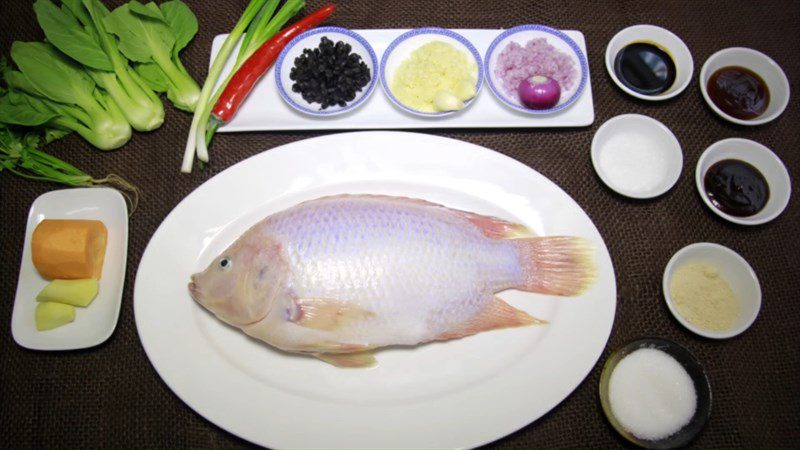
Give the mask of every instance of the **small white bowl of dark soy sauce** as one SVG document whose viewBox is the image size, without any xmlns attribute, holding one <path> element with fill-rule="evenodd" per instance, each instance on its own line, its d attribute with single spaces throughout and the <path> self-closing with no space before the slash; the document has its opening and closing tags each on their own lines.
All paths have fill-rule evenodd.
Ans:
<svg viewBox="0 0 800 450">
<path fill-rule="evenodd" d="M 607 70 L 614 83 L 626 93 L 637 98 L 650 101 L 663 101 L 674 97 L 683 92 L 690 83 L 693 73 L 693 59 L 687 46 L 679 37 L 670 31 L 654 25 L 641 24 L 626 28 L 617 33 L 609 42 L 606 49 L 605 60 Z"/>
</svg>

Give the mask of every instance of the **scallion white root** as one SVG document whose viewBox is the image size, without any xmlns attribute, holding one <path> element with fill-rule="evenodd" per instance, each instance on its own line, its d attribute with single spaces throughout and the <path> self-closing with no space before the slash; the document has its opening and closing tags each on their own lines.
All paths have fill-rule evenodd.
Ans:
<svg viewBox="0 0 800 450">
<path fill-rule="evenodd" d="M 205 141 L 205 133 L 212 106 L 208 104 L 214 87 L 228 58 L 250 23 L 256 16 L 267 0 L 252 0 L 248 5 L 234 28 L 225 40 L 210 69 L 202 89 L 195 111 L 189 133 L 182 163 L 181 172 L 186 173 L 191 173 L 195 153 L 201 161 L 207 162 L 209 158 Z"/>
</svg>

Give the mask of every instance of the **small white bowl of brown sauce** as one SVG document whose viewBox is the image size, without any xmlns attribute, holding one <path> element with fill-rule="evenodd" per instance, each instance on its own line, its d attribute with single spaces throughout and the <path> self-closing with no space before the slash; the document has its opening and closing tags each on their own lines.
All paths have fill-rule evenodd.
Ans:
<svg viewBox="0 0 800 450">
<path fill-rule="evenodd" d="M 702 67 L 699 78 L 699 82 L 702 94 L 706 102 L 715 113 L 726 120 L 741 125 L 754 126 L 770 122 L 782 114 L 788 104 L 790 96 L 790 89 L 787 77 L 779 65 L 767 55 L 749 48 L 735 47 L 720 50 L 709 57 Z"/>
<path fill-rule="evenodd" d="M 743 225 L 759 225 L 769 222 L 781 214 L 788 204 L 791 192 L 791 182 L 787 169 L 778 156 L 765 146 L 754 141 L 738 138 L 729 138 L 717 142 L 708 147 L 699 158 L 695 172 L 696 187 L 702 199 L 712 212 L 731 222 Z"/>
<path fill-rule="evenodd" d="M 608 43 L 605 55 L 606 68 L 613 82 L 626 93 L 637 98 L 650 101 L 662 101 L 675 97 L 687 88 L 692 78 L 694 66 L 692 57 L 688 47 L 679 37 L 670 31 L 654 25 L 641 24 L 625 28 L 617 33 Z"/>
</svg>

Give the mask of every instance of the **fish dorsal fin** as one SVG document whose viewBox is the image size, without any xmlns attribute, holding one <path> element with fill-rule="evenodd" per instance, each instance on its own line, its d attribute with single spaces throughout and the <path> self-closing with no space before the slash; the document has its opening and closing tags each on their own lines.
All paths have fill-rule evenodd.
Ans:
<svg viewBox="0 0 800 450">
<path fill-rule="evenodd" d="M 339 300 L 316 298 L 301 298 L 293 300 L 288 312 L 288 320 L 300 326 L 321 330 L 332 331 L 375 316 L 373 312 Z"/>
<path fill-rule="evenodd" d="M 535 233 L 523 225 L 505 220 L 497 217 L 482 215 L 462 210 L 447 207 L 440 204 L 421 199 L 406 197 L 399 197 L 383 195 L 365 194 L 351 195 L 353 194 L 341 194 L 323 198 L 332 201 L 343 199 L 358 199 L 379 201 L 398 202 L 415 207 L 438 208 L 444 209 L 459 215 L 463 217 L 481 230 L 485 236 L 494 239 L 514 239 L 536 237 Z"/>
<path fill-rule="evenodd" d="M 347 368 L 364 368 L 376 365 L 376 360 L 371 351 L 365 351 L 367 352 L 349 353 L 325 353 L 315 354 L 314 356 L 321 360 L 338 367 Z"/>
<path fill-rule="evenodd" d="M 479 228 L 485 236 L 494 239 L 517 239 L 534 237 L 535 235 L 532 231 L 523 225 L 495 217 L 491 216 L 485 216 L 466 212 L 462 212 L 471 223 Z"/>
<path fill-rule="evenodd" d="M 434 338 L 434 340 L 443 340 L 456 339 L 486 331 L 504 328 L 546 324 L 547 321 L 536 318 L 523 311 L 513 307 L 496 296 L 485 307 L 469 320 L 463 322 Z"/>
</svg>

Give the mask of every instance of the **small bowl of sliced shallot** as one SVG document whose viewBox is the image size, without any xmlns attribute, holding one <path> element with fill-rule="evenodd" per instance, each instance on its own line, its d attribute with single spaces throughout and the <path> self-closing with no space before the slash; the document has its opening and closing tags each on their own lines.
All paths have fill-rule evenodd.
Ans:
<svg viewBox="0 0 800 450">
<path fill-rule="evenodd" d="M 585 56 L 575 41 L 561 31 L 540 25 L 521 25 L 505 31 L 495 38 L 489 47 L 484 58 L 484 70 L 487 83 L 494 94 L 503 104 L 515 110 L 528 114 L 537 115 L 554 113 L 569 107 L 581 96 L 588 81 L 588 64 Z"/>
</svg>

